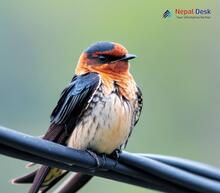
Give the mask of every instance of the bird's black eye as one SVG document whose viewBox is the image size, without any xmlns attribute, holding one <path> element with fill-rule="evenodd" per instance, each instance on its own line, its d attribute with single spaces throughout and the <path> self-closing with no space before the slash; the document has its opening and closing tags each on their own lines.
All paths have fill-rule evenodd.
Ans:
<svg viewBox="0 0 220 193">
<path fill-rule="evenodd" d="M 107 62 L 108 58 L 106 56 L 102 55 L 100 55 L 99 57 L 98 55 L 99 60 L 103 63 L 103 62 Z"/>
</svg>

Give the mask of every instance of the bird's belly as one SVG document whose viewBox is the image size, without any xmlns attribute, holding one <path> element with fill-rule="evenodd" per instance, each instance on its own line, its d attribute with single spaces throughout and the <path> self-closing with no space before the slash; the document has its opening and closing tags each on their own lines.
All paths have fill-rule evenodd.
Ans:
<svg viewBox="0 0 220 193">
<path fill-rule="evenodd" d="M 112 153 L 115 149 L 120 148 L 121 145 L 125 143 L 129 135 L 132 122 L 132 112 L 130 103 L 126 102 L 121 99 L 114 93 L 98 101 L 92 101 L 88 109 L 84 114 L 82 119 L 77 125 L 73 132 L 69 141 L 69 146 L 73 148 L 80 149 L 90 149 L 95 151 L 99 153 L 104 153 L 108 154 Z"/>
</svg>

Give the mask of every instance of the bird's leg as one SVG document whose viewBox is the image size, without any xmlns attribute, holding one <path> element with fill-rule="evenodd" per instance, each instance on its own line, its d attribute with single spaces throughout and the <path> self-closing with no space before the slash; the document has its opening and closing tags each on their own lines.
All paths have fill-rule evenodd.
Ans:
<svg viewBox="0 0 220 193">
<path fill-rule="evenodd" d="M 92 169 L 99 168 L 100 164 L 100 161 L 97 155 L 97 154 L 92 151 L 88 149 L 84 150 L 89 153 L 95 160 L 97 165 L 96 167 L 90 169 Z"/>
<path fill-rule="evenodd" d="M 90 169 L 103 168 L 105 166 L 106 160 L 106 154 L 100 154 L 100 155 L 102 159 L 99 158 L 96 153 L 88 149 L 86 149 L 86 153 L 87 151 L 96 161 L 97 166 L 93 168 Z"/>
<path fill-rule="evenodd" d="M 110 157 L 111 157 L 115 160 L 115 164 L 113 168 L 117 168 L 116 167 L 118 163 L 119 157 L 120 157 L 121 149 L 117 149 L 113 151 L 110 155 Z"/>
<path fill-rule="evenodd" d="M 100 168 L 104 168 L 106 164 L 106 154 L 105 153 L 101 153 L 100 155 L 102 159 L 102 162 L 100 166 L 98 167 Z"/>
</svg>

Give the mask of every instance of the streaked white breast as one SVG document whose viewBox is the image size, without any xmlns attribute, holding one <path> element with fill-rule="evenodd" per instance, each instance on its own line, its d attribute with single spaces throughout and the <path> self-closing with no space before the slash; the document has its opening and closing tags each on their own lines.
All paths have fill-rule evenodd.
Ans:
<svg viewBox="0 0 220 193">
<path fill-rule="evenodd" d="M 133 109 L 132 104 L 125 100 L 120 97 L 114 92 L 107 96 L 105 96 L 100 92 L 95 95 L 88 108 L 77 125 L 72 134 L 67 145 L 73 148 L 80 149 L 86 149 L 88 148 L 97 152 L 109 154 L 113 152 L 116 148 L 120 148 L 121 145 L 124 144 L 127 139 L 130 132 L 133 116 Z"/>
</svg>

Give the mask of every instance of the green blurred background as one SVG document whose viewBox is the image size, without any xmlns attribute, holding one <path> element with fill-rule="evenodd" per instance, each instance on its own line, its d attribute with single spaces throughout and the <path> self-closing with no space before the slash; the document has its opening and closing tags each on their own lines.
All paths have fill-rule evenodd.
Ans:
<svg viewBox="0 0 220 193">
<path fill-rule="evenodd" d="M 116 0 L 106 1 L 90 0 L 62 1 L 12 1 L 0 0 L 0 124 L 19 131 L 38 136 L 45 132 L 49 124 L 49 116 L 59 97 L 60 92 L 70 80 L 73 75 L 78 58 L 83 49 L 92 43 L 101 40 L 113 41 L 121 43 L 132 53 L 138 55 L 137 59 L 132 61 L 131 70 L 136 80 L 143 90 L 144 100 L 144 107 L 141 119 L 135 129 L 127 147 L 127 151 L 154 153 L 178 156 L 207 163 L 220 167 L 220 78 L 219 74 L 220 68 L 220 27 L 219 8 L 220 4 L 218 0 L 170 1 L 159 0 L 151 1 L 142 0 L 136 1 L 120 1 Z M 6 157 L 0 156 L 0 192 L 9 193 L 25 193 L 29 186 L 11 186 L 8 180 L 29 171 L 24 168 L 25 162 Z M 98 178 L 94 178 L 81 192 L 85 193 L 90 192 L 114 192 L 154 192 L 137 187 Z M 161 19 L 163 12 L 167 9 L 172 10 L 176 8 L 210 8 L 212 12 L 212 19 L 189 19 L 181 20 L 174 17 L 167 19 Z"/>
</svg>

